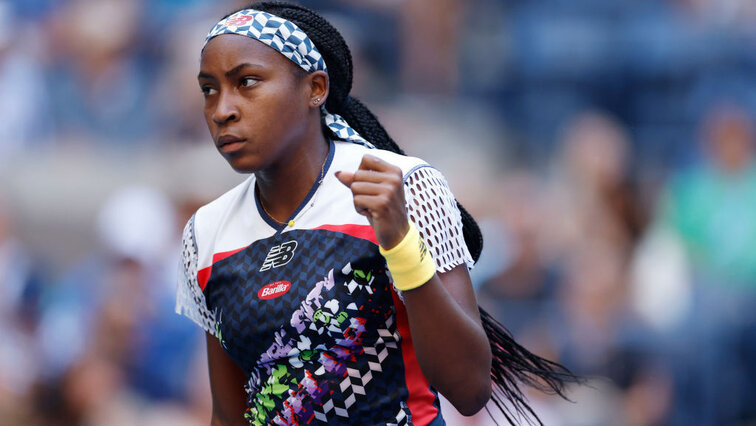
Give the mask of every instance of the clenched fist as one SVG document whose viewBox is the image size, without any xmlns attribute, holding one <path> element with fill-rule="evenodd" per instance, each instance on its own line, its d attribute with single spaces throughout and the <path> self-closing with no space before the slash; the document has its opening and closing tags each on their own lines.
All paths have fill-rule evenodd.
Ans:
<svg viewBox="0 0 756 426">
<path fill-rule="evenodd" d="M 336 177 L 352 191 L 354 204 L 356 211 L 367 217 L 381 247 L 385 250 L 391 249 L 402 241 L 409 229 L 404 197 L 403 178 L 401 169 L 382 160 L 372 155 L 364 155 L 358 169 L 354 173 L 343 171 L 336 172 Z"/>
</svg>

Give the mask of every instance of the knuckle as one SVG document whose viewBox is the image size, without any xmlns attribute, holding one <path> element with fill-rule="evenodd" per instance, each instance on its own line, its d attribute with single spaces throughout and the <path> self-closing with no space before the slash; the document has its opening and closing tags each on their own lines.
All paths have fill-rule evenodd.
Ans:
<svg viewBox="0 0 756 426">
<path fill-rule="evenodd" d="M 396 185 L 389 182 L 387 182 L 382 185 L 383 194 L 384 193 L 388 195 L 393 194 L 396 190 Z"/>
<path fill-rule="evenodd" d="M 402 181 L 402 177 L 401 170 L 397 168 L 394 166 L 392 166 L 392 169 L 387 171 L 386 174 L 386 180 L 394 185 L 400 184 Z"/>
</svg>

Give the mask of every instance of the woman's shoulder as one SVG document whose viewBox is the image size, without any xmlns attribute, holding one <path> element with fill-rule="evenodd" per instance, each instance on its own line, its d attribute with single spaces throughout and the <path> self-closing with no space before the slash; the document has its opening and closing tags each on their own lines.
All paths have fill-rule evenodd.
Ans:
<svg viewBox="0 0 756 426">
<path fill-rule="evenodd" d="M 339 153 L 340 161 L 345 162 L 341 167 L 350 166 L 356 169 L 364 155 L 372 155 L 381 159 L 402 169 L 403 175 L 406 177 L 413 171 L 421 167 L 426 167 L 430 165 L 421 158 L 403 155 L 387 150 L 375 148 L 370 148 L 350 142 L 336 142 L 337 149 Z"/>
<path fill-rule="evenodd" d="M 250 175 L 249 177 L 234 187 L 208 203 L 199 208 L 194 215 L 195 229 L 199 224 L 206 225 L 211 225 L 222 218 L 227 216 L 230 210 L 245 205 L 244 199 L 249 196 L 249 189 L 254 187 L 254 175 Z"/>
</svg>

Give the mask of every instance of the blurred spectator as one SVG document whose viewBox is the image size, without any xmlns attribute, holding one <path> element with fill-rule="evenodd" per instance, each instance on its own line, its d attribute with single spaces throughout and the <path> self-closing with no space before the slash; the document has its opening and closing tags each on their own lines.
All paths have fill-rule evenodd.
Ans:
<svg viewBox="0 0 756 426">
<path fill-rule="evenodd" d="M 641 209 L 635 187 L 631 179 L 628 163 L 631 157 L 629 137 L 622 126 L 614 119 L 603 113 L 590 111 L 576 115 L 566 126 L 560 145 L 562 156 L 556 165 L 553 177 L 549 185 L 549 194 L 545 211 L 552 215 L 547 220 L 547 249 L 554 255 L 565 258 L 577 248 L 595 241 L 617 249 L 624 255 L 630 250 L 645 226 L 645 215 Z"/>
<path fill-rule="evenodd" d="M 44 79 L 44 70 L 40 61 L 40 34 L 28 28 L 15 14 L 10 4 L 5 1 L 0 1 L 0 89 L 4 95 L 0 97 L 0 154 L 0 167 L 16 158 L 18 154 L 47 143 L 53 135 L 53 127 L 50 113 L 49 94 L 41 83 Z"/>
<path fill-rule="evenodd" d="M 172 312 L 175 299 L 175 274 L 179 250 L 176 246 L 178 227 L 173 206 L 161 193 L 149 188 L 135 187 L 121 190 L 109 198 L 100 213 L 97 224 L 102 250 L 77 266 L 47 294 L 40 336 L 51 384 L 59 383 L 62 401 L 47 403 L 62 405 L 77 422 L 98 415 L 101 408 L 104 414 L 113 409 L 112 404 L 126 403 L 131 407 L 124 412 L 135 411 L 142 401 L 172 401 L 185 404 L 194 390 L 190 368 L 199 348 L 200 332 Z"/>
<path fill-rule="evenodd" d="M 706 117 L 702 130 L 704 161 L 673 177 L 661 203 L 660 223 L 680 236 L 697 272 L 709 278 L 711 284 L 720 286 L 740 285 L 752 288 L 756 285 L 756 212 L 753 208 L 756 203 L 756 164 L 754 160 L 754 124 L 746 111 L 734 106 L 721 106 L 712 110 Z"/>
<path fill-rule="evenodd" d="M 27 415 L 32 408 L 28 396 L 40 374 L 41 359 L 33 336 L 36 330 L 38 319 L 38 299 L 42 284 L 36 264 L 20 239 L 14 235 L 13 222 L 9 211 L 0 198 L 0 290 L 3 296 L 0 300 L 0 321 L 3 325 L 2 340 L 0 347 L 0 418 L 8 418 L 23 422 L 15 417 Z"/>
<path fill-rule="evenodd" d="M 400 44 L 402 64 L 403 90 L 412 93 L 449 94 L 456 92 L 458 79 L 458 47 L 459 33 L 463 27 L 461 23 L 467 3 L 450 0 L 412 0 L 403 2 L 399 15 L 402 20 Z"/>
<path fill-rule="evenodd" d="M 663 195 L 649 240 L 666 241 L 666 258 L 675 263 L 678 270 L 673 276 L 661 269 L 663 279 L 653 281 L 658 285 L 668 284 L 673 287 L 654 290 L 638 281 L 637 287 L 646 294 L 646 303 L 639 308 L 655 306 L 649 302 L 652 295 L 662 296 L 673 303 L 681 294 L 687 302 L 669 304 L 676 315 L 675 322 L 664 321 L 666 336 L 675 335 L 675 340 L 662 340 L 661 348 L 666 351 L 675 369 L 675 381 L 678 397 L 673 419 L 681 424 L 692 421 L 702 425 L 727 424 L 746 424 L 756 419 L 756 393 L 752 389 L 750 379 L 756 376 L 756 319 L 752 307 L 756 299 L 755 287 L 756 279 L 756 215 L 752 212 L 756 199 L 756 169 L 754 161 L 754 123 L 748 112 L 736 105 L 719 103 L 704 118 L 701 131 L 703 160 L 692 167 L 673 176 Z M 658 318 L 651 309 L 640 309 L 648 319 Z M 640 268 L 641 276 L 652 277 L 659 274 L 644 273 Z M 683 260 L 676 253 L 675 245 L 679 245 Z M 686 278 L 690 281 L 683 286 L 676 283 Z M 653 262 L 647 262 L 646 268 L 653 267 Z M 691 354 L 690 347 L 700 348 Z M 727 388 L 725 394 L 716 390 Z M 641 246 L 650 251 L 653 246 Z"/>
<path fill-rule="evenodd" d="M 178 16 L 174 15 L 173 19 L 180 19 L 184 24 L 177 27 L 171 26 L 171 30 L 165 33 L 166 40 L 164 56 L 166 63 L 158 76 L 158 83 L 150 98 L 157 114 L 160 125 L 156 127 L 155 132 L 161 140 L 185 144 L 210 143 L 209 135 L 203 113 L 203 99 L 196 77 L 199 67 L 199 56 L 204 40 L 204 32 L 215 23 L 208 20 L 194 18 L 190 13 L 182 11 Z"/>
<path fill-rule="evenodd" d="M 545 318 L 545 310 L 553 305 L 559 272 L 555 264 L 549 262 L 544 256 L 541 244 L 542 233 L 540 228 L 545 218 L 543 207 L 544 201 L 539 192 L 539 183 L 534 177 L 524 173 L 510 175 L 505 178 L 500 193 L 502 210 L 499 217 L 503 229 L 502 236 L 504 250 L 494 253 L 501 271 L 482 283 L 478 291 L 481 305 L 485 308 L 517 335 Z M 486 243 L 500 244 L 488 237 Z"/>
<path fill-rule="evenodd" d="M 628 307 L 628 259 L 645 226 L 645 215 L 629 173 L 631 141 L 621 125 L 602 111 L 589 111 L 577 115 L 567 124 L 560 143 L 562 157 L 558 159 L 551 179 L 545 183 L 525 174 L 508 176 L 500 192 L 510 260 L 501 273 L 484 283 L 479 292 L 482 305 L 492 310 L 522 341 L 543 353 L 559 359 L 579 374 L 591 378 L 593 385 L 604 389 L 598 403 L 598 395 L 578 391 L 579 398 L 595 402 L 589 407 L 556 406 L 551 414 L 566 420 L 563 424 L 607 424 L 613 422 L 635 424 L 657 424 L 665 419 L 670 410 L 673 396 L 670 373 L 666 370 L 660 356 L 649 349 L 650 343 Z M 649 404 L 644 414 L 636 412 L 641 404 Z M 612 382 L 601 382 L 600 376 L 608 378 Z M 595 404 L 616 408 L 603 409 Z"/>
<path fill-rule="evenodd" d="M 153 70 L 140 56 L 138 38 L 143 3 L 139 1 L 117 0 L 107 0 L 92 2 L 85 0 L 71 0 L 53 16 L 52 24 L 47 27 L 52 61 L 47 70 L 47 81 L 51 91 L 58 134 L 61 140 L 75 143 L 131 145 L 144 143 L 144 139 L 152 129 L 151 108 L 147 101 L 147 96 L 152 88 L 150 74 Z"/>
</svg>

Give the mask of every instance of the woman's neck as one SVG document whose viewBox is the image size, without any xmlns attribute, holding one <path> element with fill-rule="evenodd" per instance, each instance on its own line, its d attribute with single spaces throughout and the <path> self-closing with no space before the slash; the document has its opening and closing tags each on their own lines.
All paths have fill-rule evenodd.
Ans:
<svg viewBox="0 0 756 426">
<path fill-rule="evenodd" d="M 298 149 L 289 155 L 285 161 L 255 173 L 259 199 L 267 213 L 276 221 L 285 221 L 290 217 L 305 198 L 316 181 L 325 176 L 325 163 L 329 154 L 329 143 L 320 131 L 317 136 L 298 145 Z"/>
</svg>

